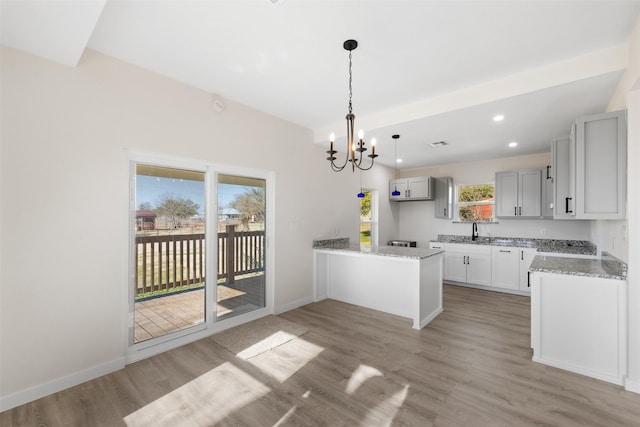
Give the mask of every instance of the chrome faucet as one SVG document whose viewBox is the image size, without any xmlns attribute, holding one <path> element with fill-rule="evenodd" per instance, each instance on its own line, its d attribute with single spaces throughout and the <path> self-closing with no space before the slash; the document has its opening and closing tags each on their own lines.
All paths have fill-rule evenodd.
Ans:
<svg viewBox="0 0 640 427">
<path fill-rule="evenodd" d="M 472 227 L 472 241 L 476 241 L 478 238 L 478 232 L 477 223 L 475 222 L 473 222 Z"/>
</svg>

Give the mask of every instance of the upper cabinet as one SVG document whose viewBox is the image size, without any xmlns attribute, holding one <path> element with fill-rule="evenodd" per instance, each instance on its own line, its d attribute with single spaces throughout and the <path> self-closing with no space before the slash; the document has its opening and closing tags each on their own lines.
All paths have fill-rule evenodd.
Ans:
<svg viewBox="0 0 640 427">
<path fill-rule="evenodd" d="M 433 187 L 433 179 L 430 177 L 414 177 L 412 178 L 407 178 L 392 180 L 389 183 L 389 196 L 390 200 L 397 201 L 428 200 L 433 200 L 434 196 Z M 395 192 L 400 193 L 396 195 L 392 194 Z"/>
<path fill-rule="evenodd" d="M 554 141 L 552 145 L 554 184 L 554 219 L 624 219 L 626 203 L 626 119 L 624 110 L 584 117 L 576 120 L 569 139 Z"/>
<path fill-rule="evenodd" d="M 542 172 L 540 169 L 532 169 L 526 170 L 502 172 L 497 172 L 495 176 L 495 209 L 497 218 L 541 218 Z"/>
<path fill-rule="evenodd" d="M 434 178 L 435 199 L 434 208 L 434 218 L 450 219 L 452 218 L 453 202 L 453 179 L 450 177 L 441 177 L 439 178 Z"/>
<path fill-rule="evenodd" d="M 541 188 L 542 192 L 542 198 L 541 217 L 544 219 L 553 219 L 554 209 L 553 179 L 552 172 L 552 166 L 548 165 L 545 169 L 542 170 L 542 184 Z"/>
<path fill-rule="evenodd" d="M 626 204 L 626 123 L 624 110 L 615 112 L 579 118 L 576 122 L 576 186 L 576 217 L 586 219 L 624 219 Z"/>
</svg>

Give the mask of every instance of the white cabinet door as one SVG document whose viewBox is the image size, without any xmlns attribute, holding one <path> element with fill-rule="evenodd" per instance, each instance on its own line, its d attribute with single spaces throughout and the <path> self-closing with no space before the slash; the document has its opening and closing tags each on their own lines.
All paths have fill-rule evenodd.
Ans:
<svg viewBox="0 0 640 427">
<path fill-rule="evenodd" d="M 495 207 L 496 217 L 507 218 L 539 218 L 541 215 L 541 182 L 542 172 L 538 169 L 502 172 L 495 173 L 495 196 Z"/>
<path fill-rule="evenodd" d="M 520 280 L 519 257 L 520 251 L 518 248 L 510 247 L 492 247 L 492 286 L 496 287 L 512 289 L 519 289 L 520 285 Z"/>
<path fill-rule="evenodd" d="M 524 218 L 535 218 L 541 216 L 541 170 L 527 170 L 518 172 L 518 216 Z"/>
<path fill-rule="evenodd" d="M 453 195 L 453 181 L 451 177 L 434 178 L 435 201 L 434 206 L 434 217 L 439 218 L 448 219 L 452 219 Z"/>
<path fill-rule="evenodd" d="M 432 200 L 432 177 L 415 177 L 413 178 L 408 178 L 392 180 L 389 181 L 389 199 L 397 201 L 420 200 Z M 393 194 L 396 190 L 401 194 L 394 196 Z"/>
<path fill-rule="evenodd" d="M 575 131 L 572 131 L 570 138 L 553 140 L 552 145 L 552 162 L 553 184 L 553 198 L 554 202 L 553 215 L 553 219 L 575 219 L 575 137 L 574 139 Z"/>
<path fill-rule="evenodd" d="M 527 248 L 525 249 L 521 248 L 519 251 L 519 289 L 522 291 L 531 291 L 531 273 L 529 272 L 529 268 L 534 258 L 538 253 L 536 249 Z"/>
<path fill-rule="evenodd" d="M 408 197 L 411 199 L 431 199 L 431 177 L 416 177 L 414 178 L 408 178 Z"/>
<path fill-rule="evenodd" d="M 517 217 L 518 213 L 518 171 L 512 171 L 510 172 L 498 172 L 495 176 L 495 213 L 496 217 Z"/>
<path fill-rule="evenodd" d="M 389 184 L 389 196 L 390 200 L 406 200 L 408 196 L 408 183 L 406 179 L 399 179 L 397 180 L 391 180 Z M 400 194 L 395 197 L 392 193 L 397 190 Z"/>
<path fill-rule="evenodd" d="M 487 255 L 473 254 L 467 256 L 467 282 L 473 284 L 491 286 L 491 254 L 489 251 Z"/>
<path fill-rule="evenodd" d="M 578 218 L 589 219 L 624 219 L 626 204 L 626 120 L 624 111 L 619 111 L 580 118 L 576 121 L 576 214 Z"/>
<path fill-rule="evenodd" d="M 552 167 L 548 165 L 543 171 L 541 190 L 542 188 L 542 197 L 541 195 L 542 202 L 541 213 L 541 217 L 545 219 L 552 219 L 553 217 L 554 200 L 553 199 L 553 182 Z"/>
<path fill-rule="evenodd" d="M 467 256 L 462 253 L 452 253 L 447 250 L 445 252 L 445 266 L 444 279 L 453 281 L 462 282 L 467 282 L 467 271 L 466 258 Z"/>
</svg>

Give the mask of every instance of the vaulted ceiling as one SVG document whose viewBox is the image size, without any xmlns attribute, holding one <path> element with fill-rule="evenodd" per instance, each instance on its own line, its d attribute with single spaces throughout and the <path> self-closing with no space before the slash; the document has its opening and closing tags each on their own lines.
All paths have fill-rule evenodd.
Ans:
<svg viewBox="0 0 640 427">
<path fill-rule="evenodd" d="M 58 1 L 0 1 L 1 43 L 72 67 L 81 67 L 84 50 L 89 48 L 212 93 L 212 100 L 233 100 L 313 130 L 315 142 L 327 145 L 329 132 L 335 132 L 339 148 L 344 144 L 348 98 L 348 52 L 341 46 L 346 39 L 356 39 L 360 45 L 353 53 L 353 104 L 357 128 L 364 128 L 367 138 L 377 137 L 381 163 L 394 165 L 392 134 L 399 133 L 398 152 L 406 168 L 549 151 L 551 138 L 566 135 L 574 117 L 604 111 L 627 64 L 627 42 L 639 16 L 640 1 L 316 1 L 302 0 L 168 1 L 92 0 Z M 429 142 L 446 141 L 447 146 L 433 149 Z M 506 116 L 501 123 L 491 120 L 496 113 Z M 515 148 L 506 147 L 511 140 L 519 143 Z"/>
</svg>

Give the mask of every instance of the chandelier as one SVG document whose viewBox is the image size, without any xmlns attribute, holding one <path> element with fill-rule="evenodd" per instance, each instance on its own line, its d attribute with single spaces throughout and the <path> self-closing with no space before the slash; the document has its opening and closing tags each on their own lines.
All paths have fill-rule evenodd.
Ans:
<svg viewBox="0 0 640 427">
<path fill-rule="evenodd" d="M 348 114 L 346 115 L 347 127 L 347 155 L 341 166 L 335 163 L 336 158 L 335 155 L 337 152 L 334 148 L 335 134 L 330 134 L 330 150 L 325 152 L 330 155 L 326 159 L 330 161 L 332 170 L 336 172 L 342 171 L 349 161 L 351 163 L 353 172 L 357 168 L 360 170 L 370 170 L 374 163 L 374 159 L 379 156 L 375 152 L 375 138 L 371 140 L 371 154 L 367 155 L 371 160 L 368 167 L 362 165 L 364 154 L 367 150 L 364 140 L 364 134 L 361 129 L 358 133 L 358 141 L 354 142 L 354 122 L 355 116 L 352 111 L 352 51 L 356 49 L 358 45 L 357 40 L 346 40 L 343 44 L 344 49 L 349 51 L 349 91 Z"/>
</svg>

